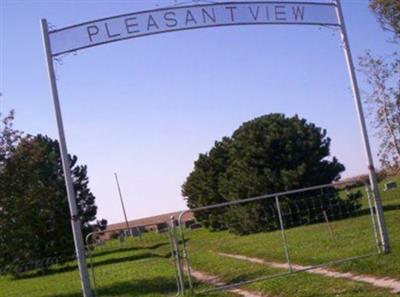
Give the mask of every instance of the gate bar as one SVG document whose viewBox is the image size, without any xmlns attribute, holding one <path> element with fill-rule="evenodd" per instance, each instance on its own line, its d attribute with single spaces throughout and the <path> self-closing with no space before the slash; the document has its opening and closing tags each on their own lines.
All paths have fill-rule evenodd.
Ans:
<svg viewBox="0 0 400 297">
<path fill-rule="evenodd" d="M 377 224 L 376 220 L 377 220 L 376 216 L 376 212 L 375 203 L 374 205 L 372 199 L 371 194 L 371 190 L 368 184 L 367 186 L 366 184 L 365 188 L 367 195 L 368 203 L 370 211 L 371 220 L 373 232 L 374 234 L 375 242 L 378 253 L 382 253 L 382 249 L 381 251 L 382 245 L 380 239 L 378 235 Z"/>
<path fill-rule="evenodd" d="M 276 205 L 278 212 L 279 221 L 280 225 L 282 239 L 284 246 L 285 256 L 289 267 L 289 271 L 292 272 L 293 271 L 290 259 L 289 251 L 288 247 L 288 243 L 284 226 L 279 199 L 279 196 L 275 196 Z"/>
<path fill-rule="evenodd" d="M 172 227 L 169 223 L 168 233 L 168 237 L 169 241 L 170 251 L 173 261 L 175 275 L 177 288 L 177 292 L 176 296 L 180 296 L 181 292 L 180 282 L 178 270 L 177 265 L 178 265 L 177 261 L 176 252 L 174 246 L 174 241 L 173 236 Z"/>
<path fill-rule="evenodd" d="M 177 263 L 178 274 L 180 286 L 180 293 L 184 294 L 184 286 L 183 271 L 182 262 L 180 254 L 179 243 L 177 239 L 177 236 L 175 222 L 174 216 L 171 216 L 171 220 L 170 222 L 172 230 L 172 237 L 174 244 L 175 251 Z"/>
</svg>

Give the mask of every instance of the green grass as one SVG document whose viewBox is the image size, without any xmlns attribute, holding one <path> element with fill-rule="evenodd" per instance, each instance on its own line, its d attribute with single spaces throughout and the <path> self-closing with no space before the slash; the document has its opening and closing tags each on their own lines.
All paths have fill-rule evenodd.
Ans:
<svg viewBox="0 0 400 297">
<path fill-rule="evenodd" d="M 169 294 L 173 294 L 176 290 L 173 268 L 171 261 L 161 248 L 154 249 L 150 248 L 137 249 L 133 248 L 118 252 L 106 253 L 94 257 L 93 261 L 97 282 L 99 285 L 98 292 L 100 296 L 117 296 L 121 297 L 134 296 L 164 296 Z M 79 275 L 77 274 L 75 265 L 71 265 L 54 272 L 50 275 L 19 280 L 14 280 L 10 278 L 0 278 L 0 297 L 7 297 L 22 296 L 43 297 L 76 297 L 81 296 L 80 291 Z"/>
<path fill-rule="evenodd" d="M 151 297 L 170 296 L 176 296 L 176 281 L 173 263 L 171 258 L 168 238 L 166 234 L 147 234 L 141 239 L 137 238 L 129 239 L 121 243 L 117 240 L 108 241 L 105 246 L 97 248 L 92 254 L 92 264 L 98 295 L 107 297 L 116 296 L 120 297 L 141 296 Z M 79 276 L 75 262 L 66 265 L 53 267 L 50 275 L 42 276 L 31 273 L 15 280 L 11 277 L 0 277 L 0 297 L 81 297 Z M 220 292 L 209 296 L 229 297 L 234 295 Z M 92 272 L 91 275 L 93 284 Z"/>
<path fill-rule="evenodd" d="M 111 241 L 94 251 L 92 259 L 99 296 L 114 297 L 143 296 L 147 297 L 174 296 L 176 292 L 175 272 L 170 255 L 168 239 L 165 234 L 146 234 L 142 239 L 134 238 L 121 243 L 117 240 Z M 271 261 L 285 262 L 285 258 L 280 231 L 255 234 L 247 236 L 236 236 L 226 232 L 212 232 L 200 229 L 185 232 L 192 267 L 197 270 L 216 275 L 227 283 L 234 283 L 240 281 L 280 274 L 286 271 L 244 261 L 220 256 L 219 252 L 232 253 L 256 257 Z M 287 237 L 291 259 L 294 263 L 304 265 L 319 264 L 334 260 L 376 252 L 375 240 L 372 234 L 370 217 L 367 212 L 363 215 L 330 223 L 336 240 L 331 237 L 326 224 L 317 224 L 287 229 Z M 336 279 L 305 273 L 299 273 L 288 276 L 262 281 L 245 286 L 246 289 L 281 297 L 342 296 L 366 297 L 393 296 L 388 290 L 373 287 L 364 283 L 341 279 Z M 62 266 L 54 266 L 50 274 L 42 276 L 31 273 L 20 279 L 14 279 L 10 277 L 0 277 L 0 297 L 81 297 L 79 276 L 75 262 Z M 373 275 L 381 277 L 388 276 L 400 279 L 400 188 L 387 192 L 381 191 L 392 249 L 391 254 L 375 256 L 348 262 L 332 267 L 337 270 Z M 202 296 L 230 297 L 234 294 L 223 292 L 202 294 Z M 210 287 L 203 284 L 195 283 L 196 291 Z M 362 207 L 367 207 L 365 200 Z"/>
<path fill-rule="evenodd" d="M 390 293 L 384 290 L 375 288 L 366 284 L 340 279 L 333 279 L 317 275 L 302 273 L 284 277 L 280 277 L 251 284 L 245 287 L 246 289 L 265 293 L 271 296 L 305 297 L 314 296 L 357 296 L 361 297 L 384 296 L 390 296 Z M 282 270 L 269 268 L 261 265 L 247 263 L 243 261 L 232 259 L 228 259 L 210 254 L 203 253 L 200 258 L 196 257 L 192 261 L 194 266 L 198 269 L 206 270 L 225 279 L 226 282 L 235 282 L 268 275 L 272 276 L 283 272 Z"/>
<path fill-rule="evenodd" d="M 265 266 L 234 259 L 226 258 L 215 254 L 219 252 L 233 253 L 266 259 L 271 261 L 284 262 L 284 257 L 279 232 L 260 234 L 237 238 L 229 233 L 212 233 L 200 229 L 188 237 L 191 264 L 196 269 L 210 272 L 220 276 L 228 283 L 240 280 L 248 280 L 263 276 L 271 276 L 285 272 L 285 270 L 269 268 Z M 292 276 L 265 281 L 251 285 L 250 289 L 276 294 L 282 296 L 391 296 L 389 292 L 382 289 L 376 289 L 369 285 L 352 281 L 337 279 L 331 279 L 323 276 L 300 273 Z M 366 232 L 360 232 L 357 240 L 353 240 L 346 246 L 342 244 L 336 247 L 332 246 L 329 252 L 323 241 L 313 242 L 312 237 L 324 236 L 325 229 L 320 225 L 314 225 L 307 228 L 295 228 L 288 231 L 288 237 L 293 262 L 300 264 L 320 264 L 325 262 L 372 252 L 374 251 L 374 246 Z M 375 256 L 334 266 L 335 270 L 348 271 L 380 276 L 389 276 L 400 279 L 400 234 L 398 230 L 400 223 L 400 211 L 388 211 L 387 218 L 392 245 L 392 254 Z M 364 216 L 334 223 L 333 226 L 337 233 L 343 233 L 343 238 L 353 230 L 365 227 Z M 364 239 L 369 239 L 369 245 L 365 243 Z"/>
</svg>

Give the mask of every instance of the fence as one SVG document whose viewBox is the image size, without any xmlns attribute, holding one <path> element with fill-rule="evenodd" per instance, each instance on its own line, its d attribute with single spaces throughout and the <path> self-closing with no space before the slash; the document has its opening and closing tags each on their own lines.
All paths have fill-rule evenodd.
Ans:
<svg viewBox="0 0 400 297">
<path fill-rule="evenodd" d="M 109 231 L 102 231 L 90 233 L 86 238 L 86 251 L 91 280 L 91 285 L 94 296 L 116 296 L 130 294 L 140 296 L 142 292 L 151 290 L 160 295 L 175 296 L 180 290 L 178 278 L 178 260 L 176 234 L 176 220 L 160 224 L 162 228 L 155 229 L 154 225 L 144 226 L 140 228 L 121 229 Z M 68 297 L 76 297 L 81 296 L 80 279 L 75 255 L 64 253 L 64 256 L 50 257 L 43 259 L 27 261 L 15 259 L 14 263 L 0 268 L 0 297 L 18 297 L 22 296 L 51 297 L 59 296 Z"/>
<path fill-rule="evenodd" d="M 198 229 L 194 230 L 186 229 L 180 223 L 180 250 L 183 270 L 181 288 L 188 288 L 194 292 L 201 293 L 236 287 L 258 281 L 308 270 L 327 265 L 336 264 L 381 253 L 381 245 L 372 193 L 367 185 L 355 187 L 348 183 L 337 183 L 278 193 L 202 207 L 181 212 L 179 222 L 190 212 L 208 228 L 219 232 L 212 232 Z M 210 271 L 221 277 L 220 281 L 214 281 L 212 287 L 205 287 L 202 270 Z M 224 263 L 231 269 L 217 267 L 220 262 Z"/>
<path fill-rule="evenodd" d="M 86 238 L 87 255 L 90 271 L 92 287 L 95 296 L 107 296 L 116 290 L 115 285 L 116 280 L 124 286 L 127 292 L 138 293 L 145 287 L 149 285 L 155 288 L 158 293 L 165 295 L 174 295 L 181 290 L 178 269 L 182 269 L 176 266 L 182 262 L 179 261 L 179 255 L 176 251 L 178 246 L 176 239 L 176 226 L 177 222 L 172 218 L 170 222 L 164 222 L 161 229 L 157 229 L 152 225 L 114 230 L 110 231 L 102 231 L 90 233 Z M 145 279 L 139 281 L 136 275 L 150 273 L 153 284 L 144 285 Z"/>
</svg>

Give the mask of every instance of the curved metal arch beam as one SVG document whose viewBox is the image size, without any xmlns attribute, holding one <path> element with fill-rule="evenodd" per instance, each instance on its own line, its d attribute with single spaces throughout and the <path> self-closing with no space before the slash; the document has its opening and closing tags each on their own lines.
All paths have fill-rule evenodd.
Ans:
<svg viewBox="0 0 400 297">
<path fill-rule="evenodd" d="M 200 4 L 172 7 L 168 7 L 125 14 L 99 19 L 70 26 L 48 32 L 51 45 L 51 52 L 53 57 L 63 54 L 117 41 L 165 33 L 215 27 L 253 25 L 295 25 L 340 26 L 335 13 L 336 4 L 323 2 L 273 1 L 242 1 L 238 2 L 223 2 L 207 4 Z"/>
</svg>

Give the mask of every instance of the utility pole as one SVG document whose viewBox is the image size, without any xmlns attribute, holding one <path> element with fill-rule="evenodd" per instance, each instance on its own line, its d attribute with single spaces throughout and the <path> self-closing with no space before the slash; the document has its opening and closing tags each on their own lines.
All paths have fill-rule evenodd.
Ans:
<svg viewBox="0 0 400 297">
<path fill-rule="evenodd" d="M 119 181 L 118 178 L 117 173 L 114 173 L 117 186 L 120 199 L 121 205 L 123 212 L 126 224 L 126 226 L 128 230 L 131 235 L 132 237 L 133 235 L 129 225 L 128 221 L 124 204 L 122 193 L 120 187 Z"/>
</svg>

